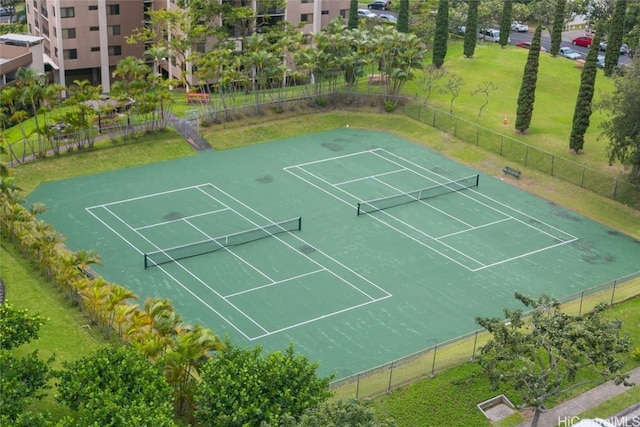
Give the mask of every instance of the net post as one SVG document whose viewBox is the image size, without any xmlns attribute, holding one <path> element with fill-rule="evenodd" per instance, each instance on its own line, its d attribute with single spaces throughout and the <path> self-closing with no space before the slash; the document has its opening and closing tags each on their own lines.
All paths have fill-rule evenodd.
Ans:
<svg viewBox="0 0 640 427">
<path fill-rule="evenodd" d="M 146 270 L 148 267 L 148 260 L 146 252 L 144 255 L 144 269 Z"/>
<path fill-rule="evenodd" d="M 360 216 L 360 203 L 357 203 L 357 216 Z"/>
<path fill-rule="evenodd" d="M 478 187 L 479 185 L 479 174 L 477 174 L 476 177 L 476 181 L 475 186 Z"/>
<path fill-rule="evenodd" d="M 302 217 L 298 217 L 298 231 L 300 231 L 302 226 Z"/>
</svg>

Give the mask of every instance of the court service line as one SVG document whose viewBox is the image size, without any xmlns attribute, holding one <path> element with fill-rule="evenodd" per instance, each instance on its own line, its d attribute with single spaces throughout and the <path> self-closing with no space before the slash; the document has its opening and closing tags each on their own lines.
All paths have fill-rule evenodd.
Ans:
<svg viewBox="0 0 640 427">
<path fill-rule="evenodd" d="M 309 246 L 322 255 L 359 278 L 373 286 L 379 290 L 390 296 L 391 294 L 387 291 L 332 257 L 307 242 L 294 234 L 289 232 L 287 234 L 302 243 Z M 224 191 L 210 182 L 208 185 L 245 208 L 268 221 L 273 222 L 267 217 Z M 278 236 L 274 235 L 273 237 L 291 249 L 296 253 L 306 258 L 311 262 L 325 269 L 325 266 L 314 260 L 307 255 L 302 253 L 288 243 L 284 241 Z M 376 300 L 376 299 L 352 284 L 334 272 L 330 269 L 326 270 L 340 280 L 372 300 Z M 256 225 L 259 225 L 242 215 L 240 215 L 248 221 Z M 204 190 L 203 193 L 208 194 Z"/>
<path fill-rule="evenodd" d="M 158 226 L 161 226 L 177 222 L 182 220 L 194 218 L 204 216 L 221 212 L 228 210 L 228 208 L 222 208 L 224 209 L 219 209 L 198 214 L 192 215 L 187 216 L 172 220 L 166 221 L 161 222 L 133 228 L 135 230 L 141 230 Z"/>
<path fill-rule="evenodd" d="M 562 241 L 559 243 L 532 251 L 527 252 L 523 254 L 513 257 L 501 260 L 496 262 L 476 269 L 471 271 L 478 271 L 494 266 L 502 264 L 508 262 L 531 255 L 538 253 L 558 247 L 570 242 Z"/>
<path fill-rule="evenodd" d="M 472 268 L 445 254 L 433 247 L 420 240 L 419 240 L 405 232 L 402 231 L 381 219 L 376 215 L 370 215 L 371 218 L 389 227 L 408 238 L 425 247 L 437 253 L 447 259 L 460 265 L 468 270 L 472 271 Z M 414 231 L 434 241 L 434 239 L 423 231 L 393 216 L 383 210 L 379 213 L 394 219 Z M 482 266 L 483 264 L 474 259 L 470 256 L 442 242 L 436 242 L 439 244 L 448 248 L 466 258 Z M 332 188 L 336 188 L 331 183 L 327 182 L 322 178 L 304 169 L 299 169 L 306 173 L 319 181 L 324 182 Z M 337 189 L 357 200 L 355 196 L 348 192 L 340 188 Z M 339 200 L 343 200 L 328 192 L 326 192 Z"/>
<path fill-rule="evenodd" d="M 176 260 L 172 261 L 184 270 L 187 274 L 191 276 L 207 288 L 213 293 L 225 301 L 239 313 L 247 318 L 251 322 L 255 324 L 258 328 L 268 333 L 268 331 L 232 303 L 223 299 L 221 294 L 216 291 L 205 282 Z M 102 207 L 106 210 L 115 218 L 158 250 L 162 251 L 162 249 L 152 242 L 145 236 L 139 233 L 117 215 L 115 214 L 105 206 Z M 236 329 L 238 328 L 227 320 L 223 318 L 228 323 L 232 325 Z M 177 281 L 178 284 L 184 287 L 181 282 Z M 165 268 L 160 268 L 165 273 Z M 162 266 L 155 266 L 159 268 Z"/>
<path fill-rule="evenodd" d="M 475 194 L 507 209 L 518 213 L 523 216 L 536 221 L 571 238 L 568 242 L 577 240 L 578 238 L 556 227 L 539 220 L 511 206 L 490 197 L 484 194 L 470 188 L 469 191 Z M 447 177 L 430 170 L 409 160 L 383 149 L 376 150 L 381 151 L 393 157 L 400 159 L 405 162 L 425 171 L 431 174 L 450 181 Z M 461 193 L 462 197 L 466 197 L 488 208 L 507 216 L 511 216 L 515 219 L 520 221 L 532 228 L 544 233 L 544 231 L 537 229 L 513 216 L 492 206 L 486 204 L 472 197 L 467 194 Z M 560 239 L 558 236 L 549 235 L 552 237 Z M 373 154 L 379 155 L 377 152 Z M 384 158 L 386 157 L 382 156 L 380 157 Z M 425 178 L 429 179 L 431 178 L 425 177 Z"/>
<path fill-rule="evenodd" d="M 405 171 L 409 169 L 403 168 L 401 169 L 393 170 L 391 171 L 363 177 L 349 180 L 332 184 L 332 185 L 337 186 L 339 186 L 356 182 L 367 180 L 372 178 L 376 178 L 382 176 L 393 174 Z"/>
<path fill-rule="evenodd" d="M 435 240 L 439 240 L 445 238 L 460 234 L 462 234 L 479 229 L 494 225 L 503 222 L 507 221 L 514 220 L 514 218 L 509 216 L 505 217 L 505 218 L 487 223 L 483 224 L 479 226 L 473 226 L 469 229 L 459 231 L 443 235 L 436 237 L 434 237 Z"/>
<path fill-rule="evenodd" d="M 113 202 L 97 205 L 85 209 L 91 209 L 101 207 L 109 206 L 117 204 L 139 200 L 158 196 L 159 195 L 163 195 L 186 190 L 193 189 L 197 188 L 197 185 L 185 187 L 154 193 L 145 195 L 126 199 L 124 199 Z"/>
<path fill-rule="evenodd" d="M 438 208 L 428 203 L 424 199 L 420 199 L 415 197 L 409 196 L 411 198 L 415 201 L 433 210 L 435 210 L 452 219 L 457 222 L 458 222 L 469 228 L 473 227 L 472 225 L 460 219 L 453 215 L 449 214 L 449 213 Z M 390 188 L 398 192 L 398 196 L 405 194 L 402 190 L 393 186 L 392 185 L 380 180 L 375 176 L 373 179 Z M 433 236 L 426 234 L 431 238 L 437 240 Z M 410 191 L 411 192 L 419 191 L 419 189 Z"/>
<path fill-rule="evenodd" d="M 312 271 L 294 276 L 288 278 L 263 285 L 249 289 L 237 292 L 230 294 L 224 296 L 224 299 L 237 296 L 243 294 L 248 293 L 265 288 L 280 284 L 285 283 L 289 281 L 308 276 L 322 272 L 327 270 L 326 268 L 322 268 L 314 271 Z"/>
<path fill-rule="evenodd" d="M 275 281 L 265 273 L 251 264 L 251 263 L 246 260 L 229 249 L 229 247 L 221 245 L 222 249 L 226 251 L 246 265 L 268 280 L 273 284 Z M 206 233 L 198 227 L 192 224 L 186 219 L 185 222 L 209 239 L 210 241 L 214 241 L 216 239 Z"/>
<path fill-rule="evenodd" d="M 304 325 L 330 317 L 353 310 L 383 300 L 392 296 L 391 294 L 383 297 L 376 300 L 366 302 L 337 311 L 323 315 L 301 322 L 282 328 L 275 330 L 265 334 L 254 337 L 250 339 L 251 341 L 268 336 Z"/>
</svg>

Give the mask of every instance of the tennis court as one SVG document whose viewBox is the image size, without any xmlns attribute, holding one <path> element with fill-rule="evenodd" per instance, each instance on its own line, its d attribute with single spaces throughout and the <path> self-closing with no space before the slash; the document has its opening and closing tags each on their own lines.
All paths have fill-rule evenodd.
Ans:
<svg viewBox="0 0 640 427">
<path fill-rule="evenodd" d="M 170 298 L 186 320 L 202 323 L 221 336 L 229 335 L 234 343 L 277 350 L 295 341 L 296 349 L 321 364 L 320 373 L 344 377 L 379 365 L 474 330 L 476 316 L 500 315 L 503 306 L 516 306 L 513 295 L 517 291 L 535 296 L 545 292 L 559 298 L 639 270 L 640 242 L 511 186 L 498 175 L 485 175 L 388 133 L 342 129 L 219 152 L 206 152 L 192 157 L 42 185 L 29 196 L 29 202 L 43 201 L 50 209 L 42 216 L 66 237 L 68 246 L 76 250 L 95 248 L 103 257 L 104 267 L 96 269 L 108 280 L 126 286 L 142 298 L 153 296 Z"/>
</svg>

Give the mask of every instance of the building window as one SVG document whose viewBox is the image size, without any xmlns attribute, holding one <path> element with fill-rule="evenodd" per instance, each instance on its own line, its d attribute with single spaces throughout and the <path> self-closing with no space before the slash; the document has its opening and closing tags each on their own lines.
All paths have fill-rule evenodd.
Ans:
<svg viewBox="0 0 640 427">
<path fill-rule="evenodd" d="M 54 37 L 58 38 L 56 37 L 58 37 L 57 33 L 57 29 L 54 25 L 53 30 Z"/>
<path fill-rule="evenodd" d="M 37 10 L 38 5 L 37 0 L 33 0 L 33 5 L 35 10 Z"/>
<path fill-rule="evenodd" d="M 109 36 L 117 36 L 121 34 L 121 29 L 120 25 L 111 25 L 107 27 Z"/>
<path fill-rule="evenodd" d="M 205 53 L 206 51 L 206 44 L 204 43 L 198 43 L 196 44 L 196 48 L 195 50 L 200 53 Z"/>
<path fill-rule="evenodd" d="M 56 46 L 54 49 L 54 54 L 57 59 L 58 56 L 58 49 Z"/>
<path fill-rule="evenodd" d="M 63 50 L 63 58 L 66 60 L 77 59 L 77 49 L 67 49 Z"/>
<path fill-rule="evenodd" d="M 329 13 L 329 11 L 327 10 L 322 10 L 321 14 L 324 15 L 328 15 Z"/>
<path fill-rule="evenodd" d="M 65 8 L 60 8 L 61 16 L 61 18 L 70 18 L 75 17 L 75 12 L 74 7 L 63 7 Z"/>
<path fill-rule="evenodd" d="M 340 11 L 340 15 L 341 17 L 346 19 L 347 17 L 347 15 L 349 11 L 348 9 L 341 9 Z"/>
<path fill-rule="evenodd" d="M 108 49 L 108 55 L 111 56 L 119 56 L 122 54 L 121 47 L 120 45 L 116 45 L 114 46 L 109 46 Z"/>
<path fill-rule="evenodd" d="M 100 47 L 98 46 L 94 47 L 91 47 L 91 52 L 98 52 L 100 51 Z"/>
<path fill-rule="evenodd" d="M 98 10 L 98 6 L 96 5 L 89 5 L 88 8 L 90 11 L 93 10 Z"/>
<path fill-rule="evenodd" d="M 313 14 L 301 14 L 300 20 L 301 22 L 310 23 L 308 24 L 313 23 Z"/>
<path fill-rule="evenodd" d="M 301 3 L 303 4 L 308 3 L 312 3 L 315 1 L 313 0 L 302 0 Z"/>
<path fill-rule="evenodd" d="M 108 5 L 107 12 L 108 15 L 120 15 L 119 4 L 114 4 L 116 5 Z"/>
<path fill-rule="evenodd" d="M 64 39 L 72 39 L 76 38 L 76 29 L 74 28 L 63 28 L 61 31 L 63 40 Z"/>
<path fill-rule="evenodd" d="M 99 26 L 90 26 L 90 31 L 99 31 Z"/>
</svg>

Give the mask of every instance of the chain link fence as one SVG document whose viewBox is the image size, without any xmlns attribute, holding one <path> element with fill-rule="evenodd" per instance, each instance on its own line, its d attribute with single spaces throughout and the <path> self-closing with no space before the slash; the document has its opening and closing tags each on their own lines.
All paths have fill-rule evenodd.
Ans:
<svg viewBox="0 0 640 427">
<path fill-rule="evenodd" d="M 441 343 L 388 363 L 333 382 L 332 388 L 336 396 L 344 399 L 353 397 L 360 398 L 369 398 L 386 393 L 422 378 L 435 376 L 439 372 L 470 360 L 474 360 L 480 349 L 491 337 L 484 329 L 478 329 L 469 333 Z M 640 294 L 640 280 L 632 280 L 640 278 L 640 271 L 630 275 L 622 277 L 565 297 L 560 299 L 563 311 L 568 314 L 577 315 L 587 312 L 602 303 L 610 305 L 632 298 Z"/>
</svg>

